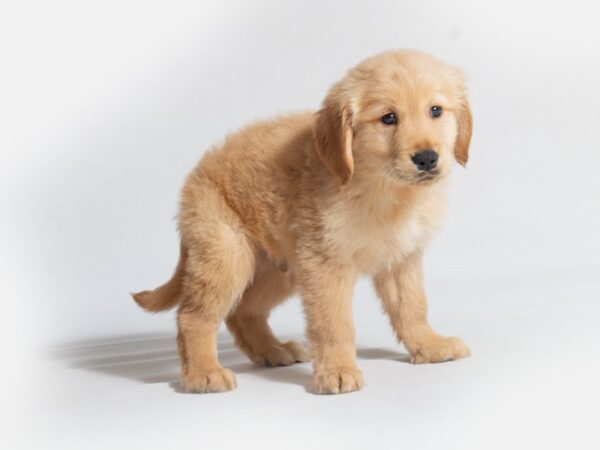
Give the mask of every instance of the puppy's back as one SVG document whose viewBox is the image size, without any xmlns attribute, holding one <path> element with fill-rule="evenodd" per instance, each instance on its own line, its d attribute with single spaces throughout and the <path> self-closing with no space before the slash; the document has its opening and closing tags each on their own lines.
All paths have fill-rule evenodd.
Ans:
<svg viewBox="0 0 600 450">
<path fill-rule="evenodd" d="M 274 118 L 270 120 L 257 122 L 227 136 L 223 144 L 208 151 L 187 179 L 183 194 L 190 197 L 202 185 L 202 190 L 208 184 L 219 192 L 234 212 L 239 216 L 247 232 L 272 254 L 281 254 L 286 252 L 280 247 L 284 244 L 282 239 L 289 224 L 290 212 L 303 168 L 308 162 L 312 141 L 313 112 L 308 111 Z"/>
</svg>

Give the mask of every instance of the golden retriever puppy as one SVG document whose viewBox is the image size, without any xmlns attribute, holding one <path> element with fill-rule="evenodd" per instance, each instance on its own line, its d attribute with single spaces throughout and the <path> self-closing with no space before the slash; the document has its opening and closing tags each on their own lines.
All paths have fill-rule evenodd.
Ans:
<svg viewBox="0 0 600 450">
<path fill-rule="evenodd" d="M 363 61 L 332 87 L 318 112 L 300 113 L 257 123 L 227 137 L 224 144 L 208 152 L 187 178 L 181 196 L 179 219 L 182 252 L 172 280 L 154 290 L 133 294 L 135 301 L 148 311 L 159 311 L 178 305 L 178 348 L 181 361 L 181 382 L 187 392 L 224 392 L 236 387 L 235 375 L 219 363 L 216 338 L 220 322 L 225 320 L 239 348 L 257 365 L 278 366 L 313 360 L 312 392 L 323 394 L 351 392 L 363 387 L 363 377 L 357 367 L 351 304 L 353 286 L 359 275 L 370 275 L 399 341 L 403 342 L 414 363 L 440 362 L 468 356 L 470 352 L 459 338 L 439 336 L 428 324 L 422 270 L 422 251 L 443 220 L 448 176 L 454 161 L 466 164 L 472 128 L 471 114 L 461 72 L 422 52 L 401 50 L 386 52 Z M 298 290 L 301 296 L 307 323 L 310 354 L 297 342 L 280 342 L 267 324 L 270 311 Z"/>
</svg>

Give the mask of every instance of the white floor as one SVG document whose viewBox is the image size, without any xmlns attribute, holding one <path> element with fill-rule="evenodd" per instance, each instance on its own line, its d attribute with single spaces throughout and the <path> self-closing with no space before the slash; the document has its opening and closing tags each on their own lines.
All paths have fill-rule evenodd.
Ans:
<svg viewBox="0 0 600 450">
<path fill-rule="evenodd" d="M 39 448 L 178 448 L 210 449 L 223 448 L 320 448 L 497 449 L 585 449 L 600 448 L 597 431 L 599 395 L 598 359 L 600 282 L 589 277 L 571 276 L 512 281 L 508 286 L 466 286 L 447 289 L 444 302 L 432 302 L 431 321 L 440 332 L 461 335 L 470 345 L 474 356 L 465 360 L 434 365 L 411 366 L 404 349 L 394 343 L 386 318 L 378 313 L 376 303 L 358 298 L 354 302 L 369 304 L 356 319 L 358 356 L 367 384 L 361 392 L 337 396 L 315 396 L 305 390 L 310 378 L 310 364 L 281 368 L 255 368 L 234 347 L 230 337 L 222 332 L 220 350 L 222 363 L 236 372 L 239 387 L 228 394 L 194 395 L 181 393 L 177 384 L 178 365 L 173 335 L 162 333 L 110 337 L 54 348 L 47 356 L 44 370 L 47 398 L 36 407 L 36 418 L 20 443 Z"/>
</svg>

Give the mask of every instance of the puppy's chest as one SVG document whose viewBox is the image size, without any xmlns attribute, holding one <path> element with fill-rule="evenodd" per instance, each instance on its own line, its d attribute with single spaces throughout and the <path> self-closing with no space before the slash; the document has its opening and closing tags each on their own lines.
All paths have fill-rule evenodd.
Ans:
<svg viewBox="0 0 600 450">
<path fill-rule="evenodd" d="M 333 235 L 337 253 L 343 255 L 343 258 L 354 263 L 359 271 L 366 274 L 370 274 L 388 268 L 426 245 L 439 225 L 441 218 L 436 214 L 432 215 L 418 209 L 404 212 L 392 221 L 377 219 L 368 215 L 360 216 L 355 215 L 344 222 L 339 222 Z"/>
<path fill-rule="evenodd" d="M 372 273 L 389 266 L 400 261 L 405 257 L 413 253 L 424 246 L 428 240 L 429 232 L 428 228 L 423 224 L 419 217 L 413 216 L 393 226 L 389 226 L 381 228 L 363 229 L 365 240 L 361 243 L 357 242 L 358 246 L 354 250 L 352 257 L 354 262 L 361 272 L 366 273 Z"/>
</svg>

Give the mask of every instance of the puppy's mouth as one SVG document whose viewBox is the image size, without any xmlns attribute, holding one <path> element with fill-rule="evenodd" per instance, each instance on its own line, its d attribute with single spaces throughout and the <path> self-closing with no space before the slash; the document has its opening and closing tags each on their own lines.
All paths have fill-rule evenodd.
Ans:
<svg viewBox="0 0 600 450">
<path fill-rule="evenodd" d="M 405 185 L 425 185 L 434 183 L 444 178 L 445 173 L 438 169 L 431 170 L 426 172 L 422 171 L 416 172 L 405 172 L 397 169 L 392 171 L 394 180 L 399 183 Z"/>
<path fill-rule="evenodd" d="M 438 170 L 432 170 L 434 171 L 417 173 L 414 177 L 412 181 L 415 184 L 425 184 L 436 180 L 440 178 L 440 171 Z"/>
</svg>

